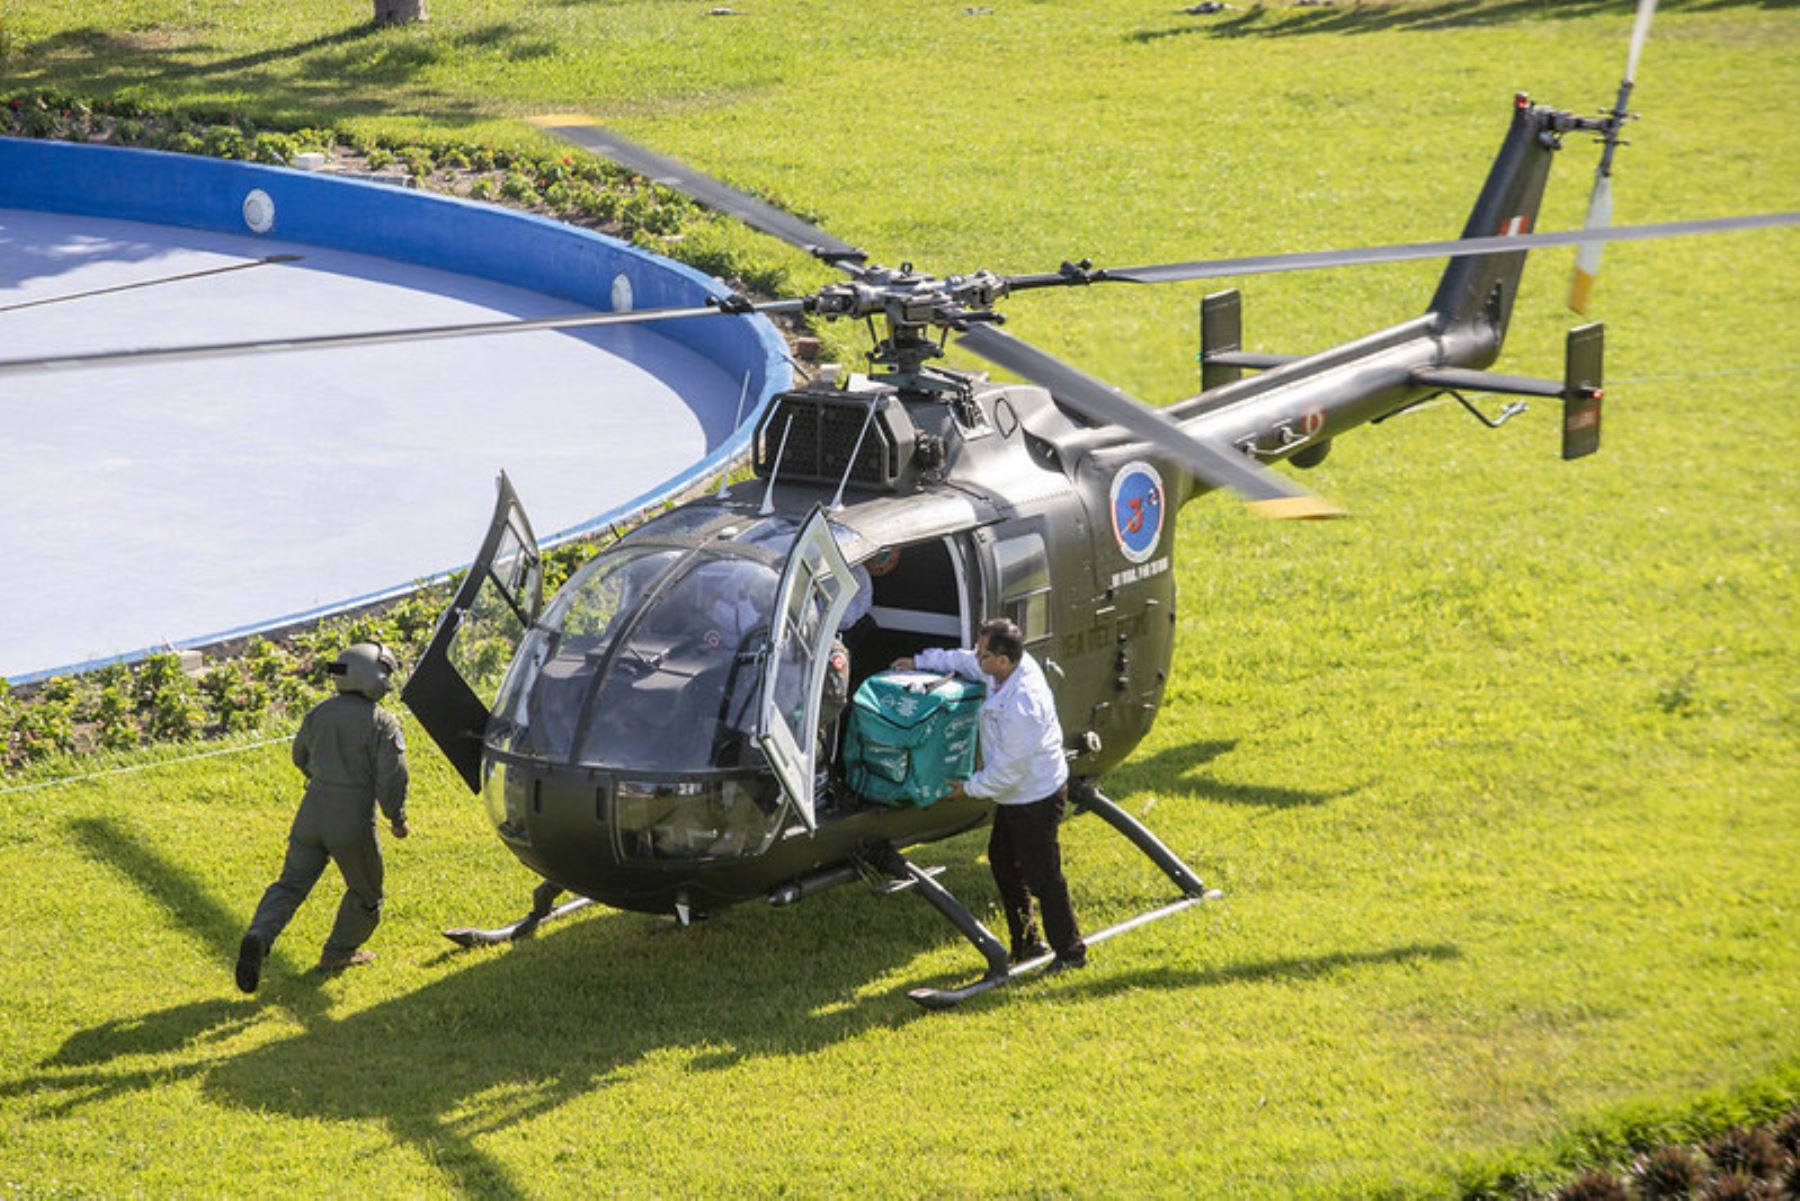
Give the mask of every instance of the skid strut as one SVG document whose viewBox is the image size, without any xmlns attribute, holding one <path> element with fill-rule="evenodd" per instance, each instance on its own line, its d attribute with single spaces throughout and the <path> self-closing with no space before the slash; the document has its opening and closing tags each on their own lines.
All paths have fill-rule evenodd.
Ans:
<svg viewBox="0 0 1800 1201">
<path fill-rule="evenodd" d="M 1219 890 L 1207 888 L 1197 875 L 1143 825 L 1086 781 L 1071 781 L 1070 797 L 1077 811 L 1092 811 L 1125 837 L 1171 879 L 1183 893 L 1178 899 L 1090 934 L 1083 941 L 1090 946 L 1221 896 Z M 926 1009 L 939 1010 L 951 1008 L 970 998 L 1053 967 L 1056 959 L 1048 953 L 1008 966 L 1003 956 L 998 961 L 954 914 L 922 888 L 918 890 L 949 916 L 988 957 L 989 973 L 973 983 L 954 989 L 916 988 L 908 991 L 909 998 Z M 948 892 L 938 889 L 944 899 L 999 950 L 999 943 Z M 911 873 L 920 871 L 890 849 L 889 854 Z M 877 861 L 877 865 L 892 872 L 890 865 Z"/>
<path fill-rule="evenodd" d="M 594 903 L 591 898 L 577 897 L 559 905 L 553 904 L 563 890 L 547 881 L 534 889 L 532 910 L 525 917 L 510 925 L 491 929 L 465 927 L 445 930 L 444 936 L 462 947 L 471 947 L 497 945 L 532 936 L 543 925 L 575 913 Z"/>
<path fill-rule="evenodd" d="M 1001 943 L 980 921 L 947 890 L 933 878 L 936 873 L 913 864 L 891 846 L 884 846 L 867 856 L 870 863 L 892 877 L 901 887 L 922 897 L 954 924 L 957 928 L 982 954 L 987 961 L 988 973 L 984 979 L 1004 981 L 1008 971 L 1008 955 Z"/>
</svg>

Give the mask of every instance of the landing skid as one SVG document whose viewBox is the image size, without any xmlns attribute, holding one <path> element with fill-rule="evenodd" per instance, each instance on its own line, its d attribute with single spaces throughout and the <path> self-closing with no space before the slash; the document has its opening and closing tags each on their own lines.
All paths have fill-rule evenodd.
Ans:
<svg viewBox="0 0 1800 1201">
<path fill-rule="evenodd" d="M 1054 954 L 1046 953 L 1037 957 L 1011 965 L 1003 974 L 986 976 L 960 988 L 946 990 L 923 987 L 908 990 L 907 997 L 930 1011 L 949 1009 L 971 998 L 1023 978 L 1043 972 L 1055 963 Z M 1221 895 L 1216 889 L 1202 895 L 1185 897 L 1083 937 L 1084 942 L 1090 946 Z"/>
<path fill-rule="evenodd" d="M 926 871 L 907 861 L 891 848 L 869 860 L 896 880 L 899 887 L 914 890 L 947 917 L 982 953 L 989 967 L 983 978 L 957 989 L 914 988 L 907 997 L 928 1010 L 949 1009 L 970 998 L 1051 968 L 1055 961 L 1050 953 L 1011 965 L 998 939 Z M 1084 937 L 1089 946 L 1221 896 L 1219 890 L 1206 888 L 1199 877 L 1145 827 L 1086 781 L 1071 781 L 1070 798 L 1077 811 L 1093 811 L 1137 847 L 1182 890 L 1182 897 Z"/>
<path fill-rule="evenodd" d="M 527 916 L 512 924 L 498 928 L 484 929 L 464 927 L 445 930 L 443 936 L 463 947 L 492 946 L 530 937 L 543 925 L 575 913 L 594 903 L 591 898 L 577 897 L 552 908 L 552 903 L 562 890 L 546 883 L 533 892 L 533 909 Z"/>
</svg>

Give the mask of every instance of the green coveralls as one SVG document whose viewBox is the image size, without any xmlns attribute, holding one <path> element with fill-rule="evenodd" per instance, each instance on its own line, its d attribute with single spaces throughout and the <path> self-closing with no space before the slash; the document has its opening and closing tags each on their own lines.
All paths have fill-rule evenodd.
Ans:
<svg viewBox="0 0 1800 1201">
<path fill-rule="evenodd" d="M 291 758 L 309 782 L 290 831 L 285 861 L 279 879 L 266 890 L 249 927 L 270 947 L 309 893 L 330 860 L 337 864 L 347 889 L 323 952 L 327 959 L 348 956 L 366 941 L 379 923 L 383 897 L 383 863 L 376 831 L 375 806 L 393 823 L 404 823 L 408 773 L 403 736 L 398 718 L 360 694 L 342 693 L 319 704 L 307 714 L 293 743 Z"/>
</svg>

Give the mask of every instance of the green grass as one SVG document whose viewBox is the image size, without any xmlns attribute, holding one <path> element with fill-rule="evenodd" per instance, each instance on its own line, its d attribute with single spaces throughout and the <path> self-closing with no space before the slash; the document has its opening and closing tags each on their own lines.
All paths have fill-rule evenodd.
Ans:
<svg viewBox="0 0 1800 1201">
<path fill-rule="evenodd" d="M 597 915 L 502 953 L 450 954 L 436 929 L 515 914 L 529 884 L 435 754 L 415 735 L 417 836 L 389 850 L 392 897 L 374 968 L 325 984 L 304 973 L 331 918 L 331 889 L 300 914 L 255 1001 L 230 990 L 231 949 L 277 859 L 298 783 L 280 746 L 0 798 L 0 926 L 10 934 L 0 1002 L 0 1194 L 1061 1194 L 1264 1195 L 1455 1191 L 1554 1173 L 1645 1138 L 1741 1120 L 1800 1099 L 1800 755 L 1796 737 L 1794 388 L 1800 380 L 1800 253 L 1790 232 L 1610 248 L 1595 314 L 1609 323 L 1607 446 L 1596 459 L 1563 465 L 1544 409 L 1491 434 L 1444 406 L 1348 438 L 1307 481 L 1354 512 L 1348 522 L 1271 527 L 1216 497 L 1181 514 L 1181 645 L 1164 719 L 1109 784 L 1228 899 L 1099 948 L 1089 972 L 1002 994 L 945 1019 L 914 1012 L 903 986 L 966 977 L 975 958 L 924 905 L 845 890 L 782 912 L 747 906 L 683 934 L 634 915 Z M 1629 6 L 1508 2 L 1252 10 L 1188 19 L 1166 1 L 957 4 L 743 2 L 744 18 L 705 19 L 702 4 L 433 2 L 428 27 L 374 34 L 353 26 L 364 5 L 10 2 L 7 82 L 284 121 L 518 141 L 517 114 L 579 108 L 739 184 L 767 186 L 886 261 L 1031 272 L 1083 254 L 1108 265 L 1447 236 L 1457 230 L 1502 133 L 1513 90 L 1574 107 L 1609 104 L 1622 64 Z M 1646 55 L 1616 189 L 1621 223 L 1800 207 L 1800 23 L 1787 3 L 1666 3 Z M 1158 403 L 1193 391 L 1197 286 L 1019 296 L 1011 331 Z M 1244 280 L 1249 344 L 1305 352 L 1412 314 L 1429 296 L 1433 267 Z M 1162 900 L 1169 888 L 1097 822 L 1066 829 L 1067 866 L 1083 920 L 1098 926 Z M 1537 256 L 1501 370 L 1558 372 L 1566 255 Z M 1593 157 L 1575 138 L 1552 180 L 1543 227 L 1579 221 Z M 941 847 L 950 888 L 980 905 L 991 893 L 977 838 Z"/>
</svg>

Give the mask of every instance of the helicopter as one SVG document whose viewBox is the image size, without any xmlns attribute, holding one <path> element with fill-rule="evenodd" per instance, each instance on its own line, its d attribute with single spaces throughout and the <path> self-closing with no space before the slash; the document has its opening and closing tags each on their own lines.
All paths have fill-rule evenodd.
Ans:
<svg viewBox="0 0 1800 1201">
<path fill-rule="evenodd" d="M 859 880 L 886 894 L 915 892 L 947 918 L 984 958 L 985 974 L 963 988 L 910 990 L 925 1008 L 944 1008 L 1050 966 L 1049 955 L 1012 965 L 1000 941 L 908 851 L 976 829 L 992 819 L 992 803 L 964 796 L 890 807 L 856 795 L 843 773 L 843 731 L 822 697 L 841 656 L 847 690 L 923 647 L 968 642 L 985 617 L 1009 617 L 1050 679 L 1066 735 L 1073 810 L 1096 814 L 1169 876 L 1177 897 L 1086 938 L 1093 944 L 1218 897 L 1180 857 L 1103 793 L 1100 782 L 1138 746 L 1162 711 L 1175 641 L 1174 516 L 1186 502 L 1223 489 L 1269 519 L 1332 518 L 1339 509 L 1272 466 L 1317 467 L 1339 436 L 1449 395 L 1491 428 L 1522 411 L 1517 403 L 1488 419 L 1464 392 L 1560 399 L 1564 458 L 1583 458 L 1600 446 L 1604 329 L 1588 323 L 1569 332 L 1560 381 L 1493 373 L 1529 249 L 1579 244 L 1589 284 L 1601 242 L 1791 225 L 1800 213 L 1611 228 L 1609 179 L 1650 7 L 1644 0 L 1626 77 L 1612 111 L 1588 118 L 1514 97 L 1506 132 L 1459 239 L 1406 245 L 1112 269 L 1074 261 L 1037 275 L 932 275 L 904 262 L 893 269 L 814 225 L 575 117 L 538 117 L 538 126 L 806 251 L 847 277 L 805 297 L 760 301 L 735 294 L 706 307 L 587 313 L 517 322 L 288 339 L 281 351 L 465 334 L 782 314 L 879 323 L 867 373 L 830 373 L 772 396 L 753 436 L 752 478 L 659 514 L 600 552 L 546 599 L 542 558 L 523 504 L 504 473 L 481 547 L 401 697 L 488 813 L 503 845 L 540 879 L 526 917 L 504 927 L 445 931 L 465 947 L 509 942 L 593 904 L 695 921 L 745 901 L 785 906 Z M 1201 393 L 1157 410 L 1001 331 L 1000 300 L 1022 290 L 1190 280 L 1439 257 L 1449 260 L 1424 314 L 1313 355 L 1279 356 L 1244 351 L 1240 294 L 1220 291 L 1201 302 Z M 1573 134 L 1596 136 L 1604 149 L 1586 229 L 1549 234 L 1533 231 L 1554 155 Z M 0 370 L 200 357 L 271 346 L 217 345 L 0 363 Z M 1007 384 L 941 363 L 952 333 L 958 346 L 1025 380 Z"/>
<path fill-rule="evenodd" d="M 1492 428 L 1524 409 L 1515 403 L 1491 420 L 1461 394 L 1476 391 L 1561 399 L 1564 459 L 1599 449 L 1604 328 L 1588 323 L 1569 332 L 1561 381 L 1493 374 L 1529 247 L 1787 223 L 1794 215 L 1608 229 L 1609 210 L 1576 234 L 1531 234 L 1552 161 L 1567 134 L 1596 133 L 1606 148 L 1604 183 L 1624 118 L 1630 77 L 1613 112 L 1589 119 L 1515 97 L 1509 128 L 1458 241 L 1121 270 L 1068 262 L 1051 274 L 931 276 L 906 263 L 890 269 L 817 227 L 576 117 L 538 117 L 538 126 L 801 248 L 849 276 L 801 300 L 727 299 L 719 313 L 791 313 L 883 323 L 865 373 L 829 373 L 773 397 L 753 437 L 752 478 L 647 521 L 585 563 L 546 605 L 540 558 L 523 505 L 503 473 L 494 517 L 471 569 L 401 695 L 487 810 L 504 845 L 542 880 L 528 916 L 506 927 L 445 931 L 465 947 L 509 941 L 593 903 L 693 920 L 746 900 L 782 905 L 860 879 L 884 893 L 917 892 L 984 956 L 986 974 L 961 989 L 911 989 L 918 1004 L 941 1009 L 1048 966 L 1048 954 L 1016 965 L 978 918 L 903 852 L 986 824 L 993 804 L 962 796 L 895 808 L 859 797 L 844 782 L 841 735 L 820 701 L 827 674 L 847 656 L 850 687 L 925 646 L 968 642 L 985 617 L 1011 618 L 1051 679 L 1067 741 L 1073 811 L 1095 813 L 1163 870 L 1177 898 L 1087 937 L 1097 942 L 1221 895 L 1098 786 L 1132 752 L 1160 714 L 1174 647 L 1173 515 L 1188 501 L 1222 488 L 1270 519 L 1333 517 L 1340 510 L 1269 466 L 1316 467 L 1338 436 L 1449 394 Z M 1158 411 L 1000 331 L 995 301 L 1024 289 L 1185 280 L 1248 272 L 1439 256 L 1451 258 L 1424 315 L 1305 358 L 1245 353 L 1238 292 L 1210 294 L 1202 304 L 1202 393 Z M 959 346 L 1027 380 L 1015 385 L 937 364 L 953 331 Z"/>
</svg>

